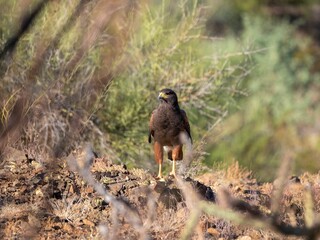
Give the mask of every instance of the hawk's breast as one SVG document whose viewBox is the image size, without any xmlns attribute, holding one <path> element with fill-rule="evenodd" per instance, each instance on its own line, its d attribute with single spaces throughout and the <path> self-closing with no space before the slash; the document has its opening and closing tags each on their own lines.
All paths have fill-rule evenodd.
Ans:
<svg viewBox="0 0 320 240">
<path fill-rule="evenodd" d="M 155 141 L 157 141 L 161 144 L 165 146 L 172 146 L 181 144 L 180 141 L 179 136 L 181 131 L 184 131 L 183 126 L 183 122 L 181 114 L 179 114 L 180 112 L 175 111 L 171 108 L 166 107 L 160 105 L 156 112 L 155 113 L 153 124 L 154 136 Z"/>
</svg>

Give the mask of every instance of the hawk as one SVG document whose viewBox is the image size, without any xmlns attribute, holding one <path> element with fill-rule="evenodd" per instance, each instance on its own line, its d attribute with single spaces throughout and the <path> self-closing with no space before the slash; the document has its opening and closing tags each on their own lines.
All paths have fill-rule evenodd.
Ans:
<svg viewBox="0 0 320 240">
<path fill-rule="evenodd" d="M 183 144 L 192 143 L 192 139 L 190 131 L 190 127 L 188 119 L 185 111 L 180 108 L 178 102 L 178 98 L 175 92 L 171 89 L 165 88 L 160 91 L 158 98 L 160 102 L 159 106 L 152 112 L 149 124 L 149 136 L 148 140 L 150 144 L 152 136 L 154 140 L 154 155 L 155 159 L 159 166 L 159 170 L 157 178 L 163 181 L 162 171 L 163 155 L 163 151 L 166 150 L 168 154 L 168 159 L 172 160 L 172 170 L 170 173 L 170 175 L 176 176 L 176 166 L 175 168 L 176 161 L 183 159 Z"/>
</svg>

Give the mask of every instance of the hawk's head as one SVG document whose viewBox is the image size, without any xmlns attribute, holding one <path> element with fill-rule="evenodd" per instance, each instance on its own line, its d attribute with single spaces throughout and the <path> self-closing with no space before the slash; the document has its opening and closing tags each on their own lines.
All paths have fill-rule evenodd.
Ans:
<svg viewBox="0 0 320 240">
<path fill-rule="evenodd" d="M 160 101 L 160 103 L 167 103 L 175 107 L 178 106 L 178 99 L 176 94 L 173 90 L 166 88 L 160 91 L 158 98 Z"/>
</svg>

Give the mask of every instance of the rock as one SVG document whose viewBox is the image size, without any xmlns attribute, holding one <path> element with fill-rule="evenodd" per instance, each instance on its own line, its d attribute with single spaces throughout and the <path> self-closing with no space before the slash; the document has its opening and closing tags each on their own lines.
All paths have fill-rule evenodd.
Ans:
<svg viewBox="0 0 320 240">
<path fill-rule="evenodd" d="M 64 222 L 63 227 L 62 229 L 67 232 L 72 233 L 73 229 L 72 225 L 68 224 L 70 223 L 65 223 Z"/>
<path fill-rule="evenodd" d="M 212 236 L 217 237 L 221 234 L 220 233 L 217 229 L 210 227 L 212 228 L 208 228 L 207 230 L 207 233 L 211 235 Z"/>
<path fill-rule="evenodd" d="M 165 188 L 160 194 L 158 201 L 162 203 L 167 209 L 171 208 L 176 210 L 177 209 L 177 205 L 178 203 L 183 201 L 183 197 L 180 189 L 174 188 Z"/>
<path fill-rule="evenodd" d="M 89 186 L 85 188 L 84 189 L 84 190 L 87 194 L 92 193 L 94 192 L 94 188 L 90 186 Z M 72 188 L 72 185 L 71 186 Z"/>
<path fill-rule="evenodd" d="M 203 184 L 198 181 L 196 181 L 188 177 L 187 179 L 186 177 L 186 181 L 191 183 L 196 192 L 205 200 L 212 202 L 215 202 L 215 194 L 210 187 L 207 186 Z"/>
<path fill-rule="evenodd" d="M 43 197 L 44 195 L 44 194 L 41 188 L 37 188 L 35 191 L 36 196 L 38 196 Z"/>
<path fill-rule="evenodd" d="M 87 219 L 84 219 L 82 220 L 83 224 L 90 226 L 90 227 L 94 227 L 95 225 L 93 222 Z"/>
<path fill-rule="evenodd" d="M 241 236 L 236 239 L 238 240 L 251 240 L 253 239 L 249 236 Z"/>
<path fill-rule="evenodd" d="M 295 183 L 301 183 L 301 181 L 299 177 L 297 176 L 291 176 L 289 180 L 290 182 Z"/>
<path fill-rule="evenodd" d="M 40 163 L 36 161 L 32 161 L 31 164 L 34 169 L 35 167 L 35 170 L 39 171 L 43 169 L 43 165 Z"/>
<path fill-rule="evenodd" d="M 115 184 L 110 184 L 106 185 L 107 189 L 115 196 L 118 196 L 123 187 L 123 183 L 113 183 Z"/>
</svg>

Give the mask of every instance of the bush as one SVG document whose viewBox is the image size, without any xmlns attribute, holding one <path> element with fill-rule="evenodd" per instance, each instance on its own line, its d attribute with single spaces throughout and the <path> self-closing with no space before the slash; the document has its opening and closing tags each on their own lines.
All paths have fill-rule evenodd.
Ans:
<svg viewBox="0 0 320 240">
<path fill-rule="evenodd" d="M 305 154 L 303 158 L 298 156 L 307 149 L 314 151 L 314 146 L 302 143 L 311 136 L 304 130 L 312 126 L 314 117 L 310 111 L 314 103 L 313 97 L 315 93 L 312 89 L 319 85 L 319 73 L 312 71 L 317 59 L 309 53 L 313 42 L 306 37 L 297 36 L 294 26 L 290 26 L 288 23 L 264 18 L 245 16 L 244 21 L 244 29 L 241 35 L 241 44 L 256 49 L 264 50 L 251 55 L 250 59 L 256 67 L 244 82 L 244 86 L 249 93 L 249 97 L 238 102 L 241 110 L 236 112 L 224 123 L 228 130 L 232 124 L 233 129 L 225 134 L 222 141 L 212 145 L 211 154 L 208 158 L 208 163 L 219 162 L 232 162 L 236 157 L 244 166 L 249 166 L 257 176 L 264 180 L 271 180 L 274 176 L 273 171 L 279 163 L 284 152 L 289 151 L 293 152 L 298 165 L 301 165 L 301 161 L 306 161 Z M 313 163 L 307 170 L 315 170 L 319 167 L 313 153 L 307 161 Z M 236 42 L 229 37 L 229 46 L 236 47 L 240 44 Z M 223 43 L 221 48 L 227 45 Z M 302 150 L 303 144 L 306 149 Z M 298 169 L 302 171 L 306 169 Z"/>
<path fill-rule="evenodd" d="M 217 43 L 223 39 L 210 38 L 205 35 L 205 10 L 202 5 L 193 0 L 193 4 L 163 2 L 146 8 L 140 17 L 140 24 L 139 31 L 134 33 L 128 45 L 124 59 L 126 67 L 114 80 L 106 94 L 103 103 L 104 109 L 98 113 L 105 129 L 110 135 L 110 142 L 122 161 L 130 165 L 144 165 L 151 166 L 153 157 L 151 153 L 151 145 L 147 144 L 148 124 L 151 113 L 157 104 L 157 96 L 160 89 L 167 87 L 174 89 L 178 94 L 181 107 L 185 109 L 191 123 L 191 131 L 194 139 L 195 161 L 199 160 L 203 154 L 203 141 L 211 130 L 211 126 L 224 116 L 235 105 L 235 97 L 241 96 L 240 87 L 240 82 L 248 72 L 247 56 L 241 54 L 233 60 L 227 56 L 228 53 L 220 54 L 217 50 Z"/>
<path fill-rule="evenodd" d="M 157 104 L 156 99 L 159 90 L 164 87 L 171 87 L 178 93 L 181 106 L 187 110 L 195 145 L 195 163 L 203 158 L 205 141 L 212 129 L 236 104 L 235 100 L 240 94 L 240 82 L 248 72 L 248 55 L 239 55 L 231 59 L 227 53 L 221 54 L 217 51 L 217 43 L 223 39 L 217 39 L 206 36 L 205 32 L 206 12 L 205 3 L 196 1 L 184 2 L 155 1 L 149 5 L 107 1 L 79 2 L 49 2 L 43 5 L 39 5 L 35 2 L 30 11 L 20 11 L 16 19 L 11 19 L 12 14 L 7 15 L 1 26 L 6 34 L 1 36 L 2 48 L 11 36 L 15 36 L 20 31 L 7 31 L 5 22 L 9 22 L 13 25 L 21 19 L 31 18 L 30 25 L 17 35 L 17 44 L 12 52 L 7 55 L 1 70 L 4 79 L 1 90 L 3 100 L 2 122 L 6 123 L 7 115 L 17 99 L 23 98 L 25 103 L 26 121 L 20 141 L 16 141 L 16 145 L 33 153 L 46 153 L 59 157 L 64 156 L 81 143 L 87 141 L 92 142 L 98 151 L 131 166 L 140 165 L 153 166 L 151 145 L 147 144 L 148 123 L 151 112 Z M 7 6 L 11 13 L 16 13 L 18 8 L 14 1 Z M 36 14 L 31 14 L 37 6 L 41 6 Z"/>
</svg>

